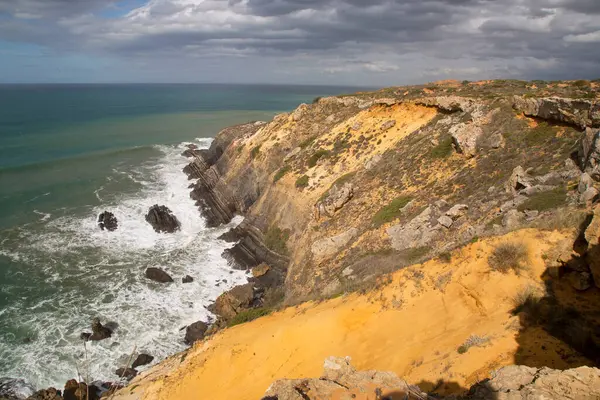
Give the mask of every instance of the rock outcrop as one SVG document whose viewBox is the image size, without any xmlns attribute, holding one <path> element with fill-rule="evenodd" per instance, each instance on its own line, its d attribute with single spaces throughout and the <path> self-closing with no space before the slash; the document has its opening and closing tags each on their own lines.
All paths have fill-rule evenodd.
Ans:
<svg viewBox="0 0 600 400">
<path fill-rule="evenodd" d="M 144 366 L 150 364 L 154 359 L 154 357 L 150 355 L 146 354 L 139 354 L 132 364 L 132 368 L 136 368 L 140 366 Z"/>
<path fill-rule="evenodd" d="M 145 276 L 146 278 L 154 281 L 160 283 L 169 283 L 174 282 L 171 276 L 166 272 L 163 269 L 154 267 L 150 267 L 145 270 Z"/>
<path fill-rule="evenodd" d="M 491 378 L 473 386 L 466 399 L 475 400 L 558 400 L 567 399 L 590 400 L 600 398 L 600 370 L 596 368 L 582 367 L 563 371 L 546 368 L 535 368 L 524 366 L 516 366 L 512 365 L 501 369 L 493 373 Z"/>
<path fill-rule="evenodd" d="M 191 345 L 195 342 L 203 339 L 206 332 L 208 328 L 208 324 L 202 321 L 198 321 L 186 327 L 186 331 L 184 341 L 187 345 Z"/>
<path fill-rule="evenodd" d="M 81 338 L 87 341 L 97 341 L 106 339 L 112 337 L 112 329 L 106 326 L 101 323 L 99 318 L 95 317 L 93 320 L 91 325 L 92 333 L 85 333 L 85 332 L 81 334 Z"/>
<path fill-rule="evenodd" d="M 97 223 L 101 230 L 114 231 L 118 228 L 118 221 L 116 217 L 112 212 L 104 211 L 98 217 Z"/>
<path fill-rule="evenodd" d="M 63 398 L 60 391 L 54 388 L 50 388 L 46 389 L 43 389 L 36 392 L 31 396 L 26 399 L 28 400 L 63 400 Z"/>
<path fill-rule="evenodd" d="M 270 386 L 262 400 L 310 400 L 333 399 L 351 399 L 355 398 L 370 399 L 426 400 L 431 398 L 417 387 L 409 385 L 392 372 L 370 371 L 357 371 L 351 366 L 349 358 L 330 357 L 325 360 L 323 375 L 319 378 L 306 379 L 278 380 Z"/>
<path fill-rule="evenodd" d="M 145 218 L 148 223 L 151 224 L 154 229 L 157 233 L 172 233 L 180 229 L 180 223 L 177 218 L 173 214 L 169 208 L 163 205 L 153 205 L 149 210 Z"/>
<path fill-rule="evenodd" d="M 228 291 L 220 295 L 216 300 L 213 307 L 214 312 L 226 320 L 229 320 L 236 316 L 241 310 L 251 307 L 255 299 L 255 295 L 254 288 L 252 283 L 248 283 L 243 285 L 239 285 Z"/>
<path fill-rule="evenodd" d="M 517 110 L 523 112 L 525 115 L 563 123 L 573 125 L 583 129 L 587 127 L 600 127 L 600 101 L 594 100 L 561 98 L 557 97 L 538 98 L 515 96 L 513 99 L 513 107 Z"/>
</svg>

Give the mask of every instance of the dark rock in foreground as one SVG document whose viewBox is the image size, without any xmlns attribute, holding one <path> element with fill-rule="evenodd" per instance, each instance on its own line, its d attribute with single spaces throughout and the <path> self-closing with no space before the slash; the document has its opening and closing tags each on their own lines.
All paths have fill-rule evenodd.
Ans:
<svg viewBox="0 0 600 400">
<path fill-rule="evenodd" d="M 161 283 L 169 283 L 173 282 L 173 280 L 171 276 L 163 270 L 159 268 L 151 267 L 146 269 L 145 273 L 145 277 L 151 280 Z"/>
<path fill-rule="evenodd" d="M 80 336 L 80 338 L 86 341 L 97 341 L 112 337 L 112 330 L 106 326 L 102 325 L 99 318 L 94 318 L 92 322 L 91 329 L 92 327 L 92 333 L 83 332 Z"/>
<path fill-rule="evenodd" d="M 73 379 L 67 382 L 64 389 L 63 394 L 64 400 L 96 400 L 100 398 L 98 394 L 98 390 L 95 386 L 91 385 L 88 387 L 84 382 L 78 382 Z"/>
<path fill-rule="evenodd" d="M 149 364 L 154 360 L 154 357 L 150 355 L 146 354 L 140 354 L 135 360 L 132 365 L 132 368 L 136 369 L 135 368 Z"/>
<path fill-rule="evenodd" d="M 191 275 L 186 275 L 186 276 L 182 278 L 182 283 L 190 283 L 194 281 L 193 277 L 189 276 Z"/>
<path fill-rule="evenodd" d="M 105 211 L 98 215 L 98 225 L 101 229 L 102 230 L 114 231 L 117 229 L 118 225 L 118 221 L 114 214 L 110 212 L 106 211 Z"/>
<path fill-rule="evenodd" d="M 172 233 L 180 229 L 180 223 L 176 217 L 174 216 L 169 208 L 163 205 L 153 205 L 149 210 L 145 218 L 147 222 L 151 224 L 156 232 L 161 233 Z"/>
<path fill-rule="evenodd" d="M 204 338 L 204 336 L 208 328 L 207 324 L 201 321 L 199 321 L 189 325 L 186 329 L 186 333 L 184 341 L 186 344 L 191 345 L 195 342 Z"/>
<path fill-rule="evenodd" d="M 54 388 L 50 388 L 46 389 L 40 390 L 31 395 L 27 400 L 63 400 L 63 398 L 60 391 Z"/>
<path fill-rule="evenodd" d="M 115 374 L 121 378 L 124 378 L 129 381 L 130 380 L 134 378 L 138 374 L 137 370 L 136 370 L 132 368 L 120 368 L 115 371 Z"/>
</svg>

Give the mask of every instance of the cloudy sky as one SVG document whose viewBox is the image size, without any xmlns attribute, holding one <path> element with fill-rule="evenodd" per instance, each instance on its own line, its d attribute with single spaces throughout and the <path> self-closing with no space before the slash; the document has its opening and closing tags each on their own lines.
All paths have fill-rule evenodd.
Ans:
<svg viewBox="0 0 600 400">
<path fill-rule="evenodd" d="M 368 86 L 424 82 L 449 78 L 464 79 L 499 78 L 553 79 L 600 78 L 600 0 L 121 0 L 0 0 L 0 82 L 205 82 L 350 84 Z"/>
</svg>

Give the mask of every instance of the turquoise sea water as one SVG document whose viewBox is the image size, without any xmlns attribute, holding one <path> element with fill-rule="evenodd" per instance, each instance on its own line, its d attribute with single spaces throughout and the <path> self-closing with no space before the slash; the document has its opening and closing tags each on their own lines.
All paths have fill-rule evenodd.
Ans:
<svg viewBox="0 0 600 400">
<path fill-rule="evenodd" d="M 196 320 L 211 318 L 205 307 L 225 289 L 245 281 L 244 273 L 230 269 L 220 255 L 227 244 L 216 239 L 227 227 L 207 230 L 189 195 L 188 182 L 181 170 L 187 161 L 180 153 L 190 141 L 206 148 L 220 128 L 252 120 L 269 120 L 276 112 L 287 111 L 318 96 L 351 92 L 353 88 L 292 86 L 189 85 L 95 85 L 37 86 L 0 86 L 0 376 L 24 378 L 36 387 L 61 386 L 80 371 L 93 379 L 114 380 L 113 371 L 124 363 L 134 349 L 154 355 L 157 361 L 183 348 L 181 327 Z M 157 235 L 143 219 L 148 207 L 157 203 L 168 205 L 183 223 L 181 231 L 172 235 Z M 79 337 L 95 315 L 119 325 L 112 339 L 88 344 L 85 352 Z M 154 285 L 143 278 L 143 270 L 150 266 L 162 267 L 174 276 L 175 284 Z M 104 210 L 113 211 L 119 220 L 119 229 L 112 233 L 101 231 L 96 226 L 97 214 Z M 194 276 L 194 283 L 183 285 L 180 278 L 186 274 Z"/>
</svg>

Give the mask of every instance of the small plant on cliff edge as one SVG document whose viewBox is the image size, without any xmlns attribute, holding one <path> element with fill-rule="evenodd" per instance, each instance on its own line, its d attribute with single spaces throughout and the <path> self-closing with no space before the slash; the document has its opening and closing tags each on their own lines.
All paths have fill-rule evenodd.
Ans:
<svg viewBox="0 0 600 400">
<path fill-rule="evenodd" d="M 330 153 L 326 150 L 318 150 L 309 158 L 307 163 L 310 168 L 314 167 L 321 158 L 329 156 Z"/>
<path fill-rule="evenodd" d="M 286 255 L 288 254 L 287 241 L 289 238 L 289 230 L 282 230 L 276 226 L 271 226 L 267 231 L 264 238 L 266 246 L 270 249 L 280 254 Z"/>
<path fill-rule="evenodd" d="M 261 145 L 258 145 L 253 148 L 252 149 L 250 155 L 251 153 L 251 158 L 254 159 L 257 157 L 260 152 Z"/>
<path fill-rule="evenodd" d="M 400 216 L 402 208 L 403 208 L 413 199 L 409 196 L 400 196 L 392 201 L 390 204 L 380 209 L 372 218 L 372 222 L 375 227 L 378 227 L 388 222 L 390 222 Z"/>
<path fill-rule="evenodd" d="M 253 309 L 244 310 L 239 313 L 232 318 L 229 323 L 229 327 L 230 327 L 244 323 L 249 322 L 258 318 L 269 314 L 272 310 L 265 308 L 251 308 Z"/>
<path fill-rule="evenodd" d="M 491 268 L 502 273 L 507 273 L 511 269 L 518 273 L 528 268 L 527 262 L 528 260 L 528 250 L 526 244 L 519 242 L 507 242 L 500 244 L 493 250 L 488 259 L 488 262 Z"/>
<path fill-rule="evenodd" d="M 291 170 L 291 167 L 286 165 L 278 170 L 274 177 L 273 182 L 275 183 L 279 180 L 286 174 Z"/>
<path fill-rule="evenodd" d="M 307 175 L 303 175 L 296 180 L 295 185 L 298 188 L 304 188 L 308 186 L 309 178 Z"/>
</svg>

